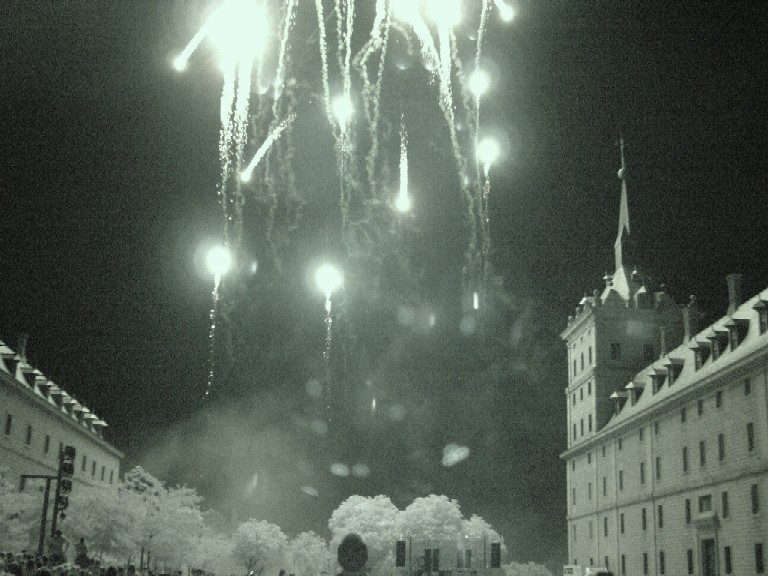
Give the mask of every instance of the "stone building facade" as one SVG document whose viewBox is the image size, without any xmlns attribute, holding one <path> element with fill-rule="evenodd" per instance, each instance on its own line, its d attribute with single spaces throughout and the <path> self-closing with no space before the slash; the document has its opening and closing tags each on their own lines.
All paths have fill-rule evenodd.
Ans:
<svg viewBox="0 0 768 576">
<path fill-rule="evenodd" d="M 75 490 L 78 483 L 88 485 L 107 484 L 118 482 L 123 454 L 105 440 L 103 432 L 107 424 L 89 409 L 36 369 L 28 364 L 23 353 L 18 353 L 0 340 L 0 443 L 0 466 L 6 467 L 11 481 L 18 487 L 22 475 L 57 475 L 59 454 L 63 446 L 70 445 L 77 449 L 74 478 Z M 30 483 L 41 482 L 32 479 Z"/>
<path fill-rule="evenodd" d="M 568 384 L 566 391 L 568 422 L 568 447 L 561 457 L 567 464 L 569 563 L 607 567 L 616 575 L 753 575 L 766 573 L 768 537 L 768 289 L 742 302 L 740 275 L 728 276 L 729 308 L 725 315 L 709 326 L 699 328 L 695 298 L 681 309 L 662 288 L 652 288 L 627 258 L 631 245 L 626 185 L 622 166 L 621 211 L 615 250 L 615 271 L 605 277 L 605 289 L 582 299 L 561 335 L 568 349 Z"/>
</svg>

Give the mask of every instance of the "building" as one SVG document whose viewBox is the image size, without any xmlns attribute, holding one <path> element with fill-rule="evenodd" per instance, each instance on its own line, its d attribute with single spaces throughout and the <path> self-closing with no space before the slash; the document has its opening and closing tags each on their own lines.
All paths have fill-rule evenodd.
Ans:
<svg viewBox="0 0 768 576">
<path fill-rule="evenodd" d="M 604 289 L 582 299 L 561 335 L 568 349 L 568 385 L 566 389 L 568 428 L 567 450 L 560 456 L 567 464 L 567 512 L 569 563 L 606 566 L 616 575 L 749 575 L 764 574 L 768 541 L 768 289 L 742 302 L 740 275 L 728 276 L 729 307 L 725 316 L 701 330 L 694 298 L 682 310 L 662 288 L 649 287 L 642 272 L 634 267 L 622 147 L 621 204 L 615 251 L 615 272 L 606 276 Z"/>
<path fill-rule="evenodd" d="M 63 446 L 72 445 L 76 451 L 74 481 L 75 491 L 78 483 L 87 485 L 110 484 L 118 481 L 123 454 L 104 439 L 103 430 L 108 424 L 39 371 L 28 364 L 22 346 L 18 354 L 0 340 L 0 414 L 2 429 L 0 433 L 0 466 L 8 467 L 11 481 L 19 487 L 21 475 L 57 475 L 59 454 Z"/>
</svg>

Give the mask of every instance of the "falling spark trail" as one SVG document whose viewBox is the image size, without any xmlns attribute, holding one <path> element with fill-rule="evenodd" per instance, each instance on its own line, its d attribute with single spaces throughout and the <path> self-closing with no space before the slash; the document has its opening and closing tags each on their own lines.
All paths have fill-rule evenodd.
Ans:
<svg viewBox="0 0 768 576">
<path fill-rule="evenodd" d="M 401 118 L 400 135 L 400 185 L 399 196 L 397 202 L 397 208 L 404 212 L 408 210 L 410 206 L 410 199 L 408 193 L 408 155 L 407 151 L 408 143 L 407 132 L 403 118 Z"/>
<path fill-rule="evenodd" d="M 333 126 L 333 114 L 331 108 L 330 98 L 329 75 L 325 25 L 323 11 L 322 0 L 316 0 L 315 4 L 318 20 L 318 30 L 320 54 L 321 58 L 322 76 L 323 91 L 326 116 L 329 122 Z"/>
<path fill-rule="evenodd" d="M 481 228 L 482 234 L 482 246 L 483 272 L 484 288 L 487 288 L 487 284 L 489 279 L 491 270 L 490 257 L 491 248 L 490 229 L 489 206 L 490 188 L 489 165 L 486 165 L 484 173 L 485 176 L 482 194 Z"/>
<path fill-rule="evenodd" d="M 325 344 L 323 354 L 325 365 L 325 379 L 324 394 L 326 405 L 326 417 L 330 428 L 331 420 L 331 406 L 330 391 L 331 373 L 330 364 L 332 344 L 332 305 L 330 295 L 327 294 L 325 304 L 325 325 L 326 329 Z"/>
<path fill-rule="evenodd" d="M 276 126 L 268 136 L 256 152 L 253 158 L 246 168 L 241 174 L 241 179 L 247 182 L 250 178 L 252 173 L 277 139 L 278 139 L 281 134 L 294 120 L 296 116 L 295 113 L 292 113 Z"/>
<path fill-rule="evenodd" d="M 206 22 L 194 36 L 175 60 L 175 67 L 180 70 L 186 66 L 186 63 L 208 33 L 208 23 Z"/>
<path fill-rule="evenodd" d="M 296 0 L 287 0 L 285 10 L 285 18 L 278 55 L 278 61 L 274 85 L 273 112 L 273 118 L 277 118 L 277 107 L 280 94 L 284 85 L 285 65 L 285 58 L 288 44 L 289 34 L 293 24 Z"/>
<path fill-rule="evenodd" d="M 215 345 L 216 323 L 216 318 L 218 311 L 220 297 L 219 288 L 221 279 L 221 275 L 216 275 L 212 292 L 212 305 L 209 316 L 210 320 L 209 335 L 209 368 L 208 377 L 204 394 L 204 399 L 210 399 L 213 384 L 215 375 Z"/>
</svg>

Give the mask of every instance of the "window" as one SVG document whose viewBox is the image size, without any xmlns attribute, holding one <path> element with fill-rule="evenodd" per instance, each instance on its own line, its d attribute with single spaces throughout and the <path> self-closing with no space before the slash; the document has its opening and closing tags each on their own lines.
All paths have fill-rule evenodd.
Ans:
<svg viewBox="0 0 768 576">
<path fill-rule="evenodd" d="M 590 395 L 591 395 L 592 391 L 592 382 L 590 381 L 588 381 L 587 386 L 587 394 Z"/>
<path fill-rule="evenodd" d="M 623 445 L 622 438 L 619 438 L 618 441 L 618 450 L 622 450 L 623 449 Z"/>
<path fill-rule="evenodd" d="M 754 426 L 752 422 L 747 423 L 747 442 L 748 452 L 753 452 L 755 447 L 754 438 Z"/>
<path fill-rule="evenodd" d="M 660 456 L 657 456 L 655 460 L 655 474 L 656 480 L 660 480 L 661 478 L 661 460 Z"/>
<path fill-rule="evenodd" d="M 729 517 L 729 506 L 728 493 L 729 492 L 725 491 L 721 493 L 721 517 L 724 519 Z"/>
<path fill-rule="evenodd" d="M 105 466 L 103 465 L 102 464 L 100 476 L 100 480 L 103 482 L 105 478 Z"/>
<path fill-rule="evenodd" d="M 591 520 L 588 523 L 588 535 L 590 540 L 594 539 L 593 538 L 593 524 Z"/>
<path fill-rule="evenodd" d="M 592 349 L 591 345 L 588 349 L 588 357 L 589 365 L 591 366 L 593 362 Z"/>
<path fill-rule="evenodd" d="M 93 459 L 91 469 L 92 467 L 91 473 L 92 477 L 95 477 L 96 473 L 96 463 Z"/>
<path fill-rule="evenodd" d="M 745 379 L 744 384 L 744 395 L 750 395 L 751 391 L 751 380 L 749 379 Z"/>
<path fill-rule="evenodd" d="M 760 511 L 759 492 L 758 484 L 752 484 L 750 492 L 751 500 L 751 509 L 753 514 L 757 514 Z"/>
<path fill-rule="evenodd" d="M 647 552 L 643 552 L 643 574 L 646 575 L 648 574 L 648 556 Z"/>
<path fill-rule="evenodd" d="M 731 546 L 724 546 L 724 556 L 725 574 L 732 574 L 732 565 Z"/>
<path fill-rule="evenodd" d="M 683 408 L 681 410 L 681 422 L 684 423 L 686 422 L 686 410 L 687 409 Z"/>
<path fill-rule="evenodd" d="M 582 386 L 579 390 L 579 400 L 583 400 L 584 396 L 584 389 Z"/>
<path fill-rule="evenodd" d="M 703 467 L 706 463 L 706 447 L 705 440 L 704 442 L 703 440 L 699 442 L 700 464 Z"/>
<path fill-rule="evenodd" d="M 663 518 L 663 507 L 662 505 L 658 505 L 657 509 L 658 525 L 659 528 L 663 528 L 664 521 Z"/>
<path fill-rule="evenodd" d="M 693 574 L 694 567 L 693 550 L 688 548 L 687 553 L 687 572 L 689 575 Z"/>
<path fill-rule="evenodd" d="M 604 527 L 604 536 L 607 537 L 608 535 L 608 516 L 604 517 L 604 523 L 603 521 Z"/>
<path fill-rule="evenodd" d="M 642 426 L 639 430 L 639 441 L 641 441 L 641 443 L 644 439 L 644 429 Z"/>
<path fill-rule="evenodd" d="M 45 455 L 49 454 L 50 448 L 50 435 L 46 434 L 44 438 L 44 446 L 43 450 Z"/>
<path fill-rule="evenodd" d="M 718 436 L 718 456 L 720 461 L 723 461 L 725 457 L 725 447 L 724 434 L 720 433 Z"/>
<path fill-rule="evenodd" d="M 626 576 L 626 559 L 624 554 L 622 554 L 621 557 L 621 572 L 622 576 Z"/>
<path fill-rule="evenodd" d="M 112 484 L 113 482 L 113 470 L 110 470 L 109 479 L 109 483 Z"/>
<path fill-rule="evenodd" d="M 697 412 L 698 416 L 702 416 L 703 414 L 703 408 L 704 404 L 702 399 L 699 399 L 697 402 Z"/>
<path fill-rule="evenodd" d="M 607 478 L 604 476 L 603 475 L 602 482 L 602 488 L 603 496 L 606 496 L 607 494 Z"/>
<path fill-rule="evenodd" d="M 666 574 L 665 567 L 665 555 L 663 551 L 659 551 L 659 571 L 661 575 L 662 575 Z"/>
<path fill-rule="evenodd" d="M 610 348 L 610 354 L 611 360 L 620 360 L 621 356 L 621 348 L 619 343 L 611 343 Z"/>
<path fill-rule="evenodd" d="M 645 463 L 640 463 L 640 484 L 644 484 L 645 482 Z"/>
<path fill-rule="evenodd" d="M 653 428 L 654 426 L 654 435 L 658 435 L 659 433 L 659 423 L 658 421 L 654 421 Z"/>
<path fill-rule="evenodd" d="M 591 452 L 588 452 L 587 455 L 587 463 L 590 464 L 591 464 Z"/>
<path fill-rule="evenodd" d="M 5 435 L 7 436 L 11 435 L 12 431 L 13 416 L 9 413 L 6 417 L 5 428 Z"/>
<path fill-rule="evenodd" d="M 603 444 L 602 449 L 602 457 L 605 458 L 606 454 L 606 448 Z"/>
<path fill-rule="evenodd" d="M 593 426 L 592 414 L 589 414 L 588 417 L 588 431 L 591 432 L 592 432 Z"/>
<path fill-rule="evenodd" d="M 704 495 L 699 497 L 699 513 L 706 513 L 712 511 L 712 502 L 711 495 Z"/>
<path fill-rule="evenodd" d="M 605 556 L 604 559 L 604 564 L 603 564 L 606 569 L 609 569 L 609 560 L 608 556 Z"/>
<path fill-rule="evenodd" d="M 691 520 L 691 500 L 686 498 L 685 503 L 685 520 L 686 524 L 690 524 Z"/>
<path fill-rule="evenodd" d="M 575 440 L 577 437 L 577 428 L 575 422 L 573 425 L 573 439 Z"/>
<path fill-rule="evenodd" d="M 623 470 L 619 470 L 619 490 L 623 490 L 624 485 L 623 478 Z"/>
<path fill-rule="evenodd" d="M 625 533 L 625 520 L 624 513 L 621 513 L 620 516 L 620 533 L 623 534 Z"/>
<path fill-rule="evenodd" d="M 764 305 L 758 309 L 759 321 L 759 330 L 760 334 L 764 334 L 768 329 L 768 309 Z"/>
<path fill-rule="evenodd" d="M 575 506 L 576 504 L 576 489 L 574 486 L 572 489 L 572 506 Z"/>
<path fill-rule="evenodd" d="M 583 417 L 580 421 L 580 433 L 583 437 L 584 433 L 584 421 Z"/>
<path fill-rule="evenodd" d="M 576 403 L 576 395 L 575 391 L 572 395 L 572 404 L 575 405 Z"/>
<path fill-rule="evenodd" d="M 81 471 L 83 471 L 83 473 L 86 469 L 86 456 L 84 455 L 83 454 L 81 466 Z"/>
<path fill-rule="evenodd" d="M 25 441 L 25 445 L 30 446 L 32 442 L 32 426 L 28 425 L 26 429 Z"/>
<path fill-rule="evenodd" d="M 647 515 L 646 508 L 642 508 L 641 511 L 641 527 L 644 532 L 647 528 Z"/>
<path fill-rule="evenodd" d="M 588 484 L 588 500 L 592 501 L 592 484 L 590 481 Z"/>
<path fill-rule="evenodd" d="M 687 473 L 689 469 L 688 450 L 687 446 L 682 447 L 682 459 L 683 473 Z"/>
<path fill-rule="evenodd" d="M 573 374 L 575 377 L 577 370 L 577 362 L 575 358 L 573 361 Z"/>
<path fill-rule="evenodd" d="M 717 408 L 721 408 L 722 406 L 722 400 L 723 396 L 722 391 L 717 391 L 715 397 L 716 403 L 715 401 L 716 407 Z"/>
<path fill-rule="evenodd" d="M 580 369 L 583 370 L 584 370 L 585 363 L 584 360 L 584 354 L 582 351 L 580 358 Z"/>
<path fill-rule="evenodd" d="M 762 543 L 755 543 L 754 549 L 755 551 L 755 567 L 756 573 L 760 574 L 764 574 L 764 565 L 763 550 Z"/>
</svg>

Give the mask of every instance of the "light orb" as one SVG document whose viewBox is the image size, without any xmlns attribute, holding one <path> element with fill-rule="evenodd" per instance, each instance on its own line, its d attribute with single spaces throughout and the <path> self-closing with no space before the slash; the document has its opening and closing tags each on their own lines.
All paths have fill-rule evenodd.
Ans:
<svg viewBox="0 0 768 576">
<path fill-rule="evenodd" d="M 412 205 L 411 198 L 407 195 L 399 194 L 395 202 L 395 206 L 398 211 L 402 213 L 410 212 Z"/>
<path fill-rule="evenodd" d="M 264 7 L 251 0 L 230 0 L 214 12 L 206 24 L 207 36 L 225 56 L 223 60 L 236 59 L 245 59 L 250 60 L 262 54 L 266 43 L 267 29 L 267 16 Z"/>
<path fill-rule="evenodd" d="M 229 271 L 232 263 L 232 257 L 230 252 L 225 246 L 217 246 L 210 249 L 206 259 L 206 263 L 208 270 L 218 278 Z"/>
<path fill-rule="evenodd" d="M 334 266 L 330 264 L 322 264 L 317 270 L 315 277 L 316 285 L 325 295 L 327 299 L 330 299 L 331 295 L 343 285 L 343 278 L 341 272 Z"/>
<path fill-rule="evenodd" d="M 495 5 L 498 9 L 500 18 L 505 22 L 511 22 L 515 17 L 515 12 L 513 8 L 503 2 L 503 0 L 495 0 Z"/>
<path fill-rule="evenodd" d="M 451 28 L 456 26 L 462 22 L 462 13 L 461 0 L 427 0 L 427 13 L 432 21 L 439 26 Z"/>
<path fill-rule="evenodd" d="M 339 96 L 333 99 L 332 106 L 332 110 L 342 130 L 345 131 L 348 122 L 352 117 L 354 109 L 351 101 L 349 97 L 345 95 Z"/>
<path fill-rule="evenodd" d="M 490 75 L 485 70 L 479 69 L 475 69 L 469 77 L 468 80 L 469 87 L 476 99 L 479 99 L 488 92 L 491 82 Z"/>
<path fill-rule="evenodd" d="M 494 138 L 488 137 L 480 141 L 477 146 L 477 157 L 479 161 L 487 167 L 494 163 L 499 157 L 501 150 L 498 141 Z"/>
<path fill-rule="evenodd" d="M 184 55 L 179 55 L 174 59 L 173 64 L 174 68 L 179 72 L 183 71 L 187 68 L 188 60 Z"/>
</svg>

